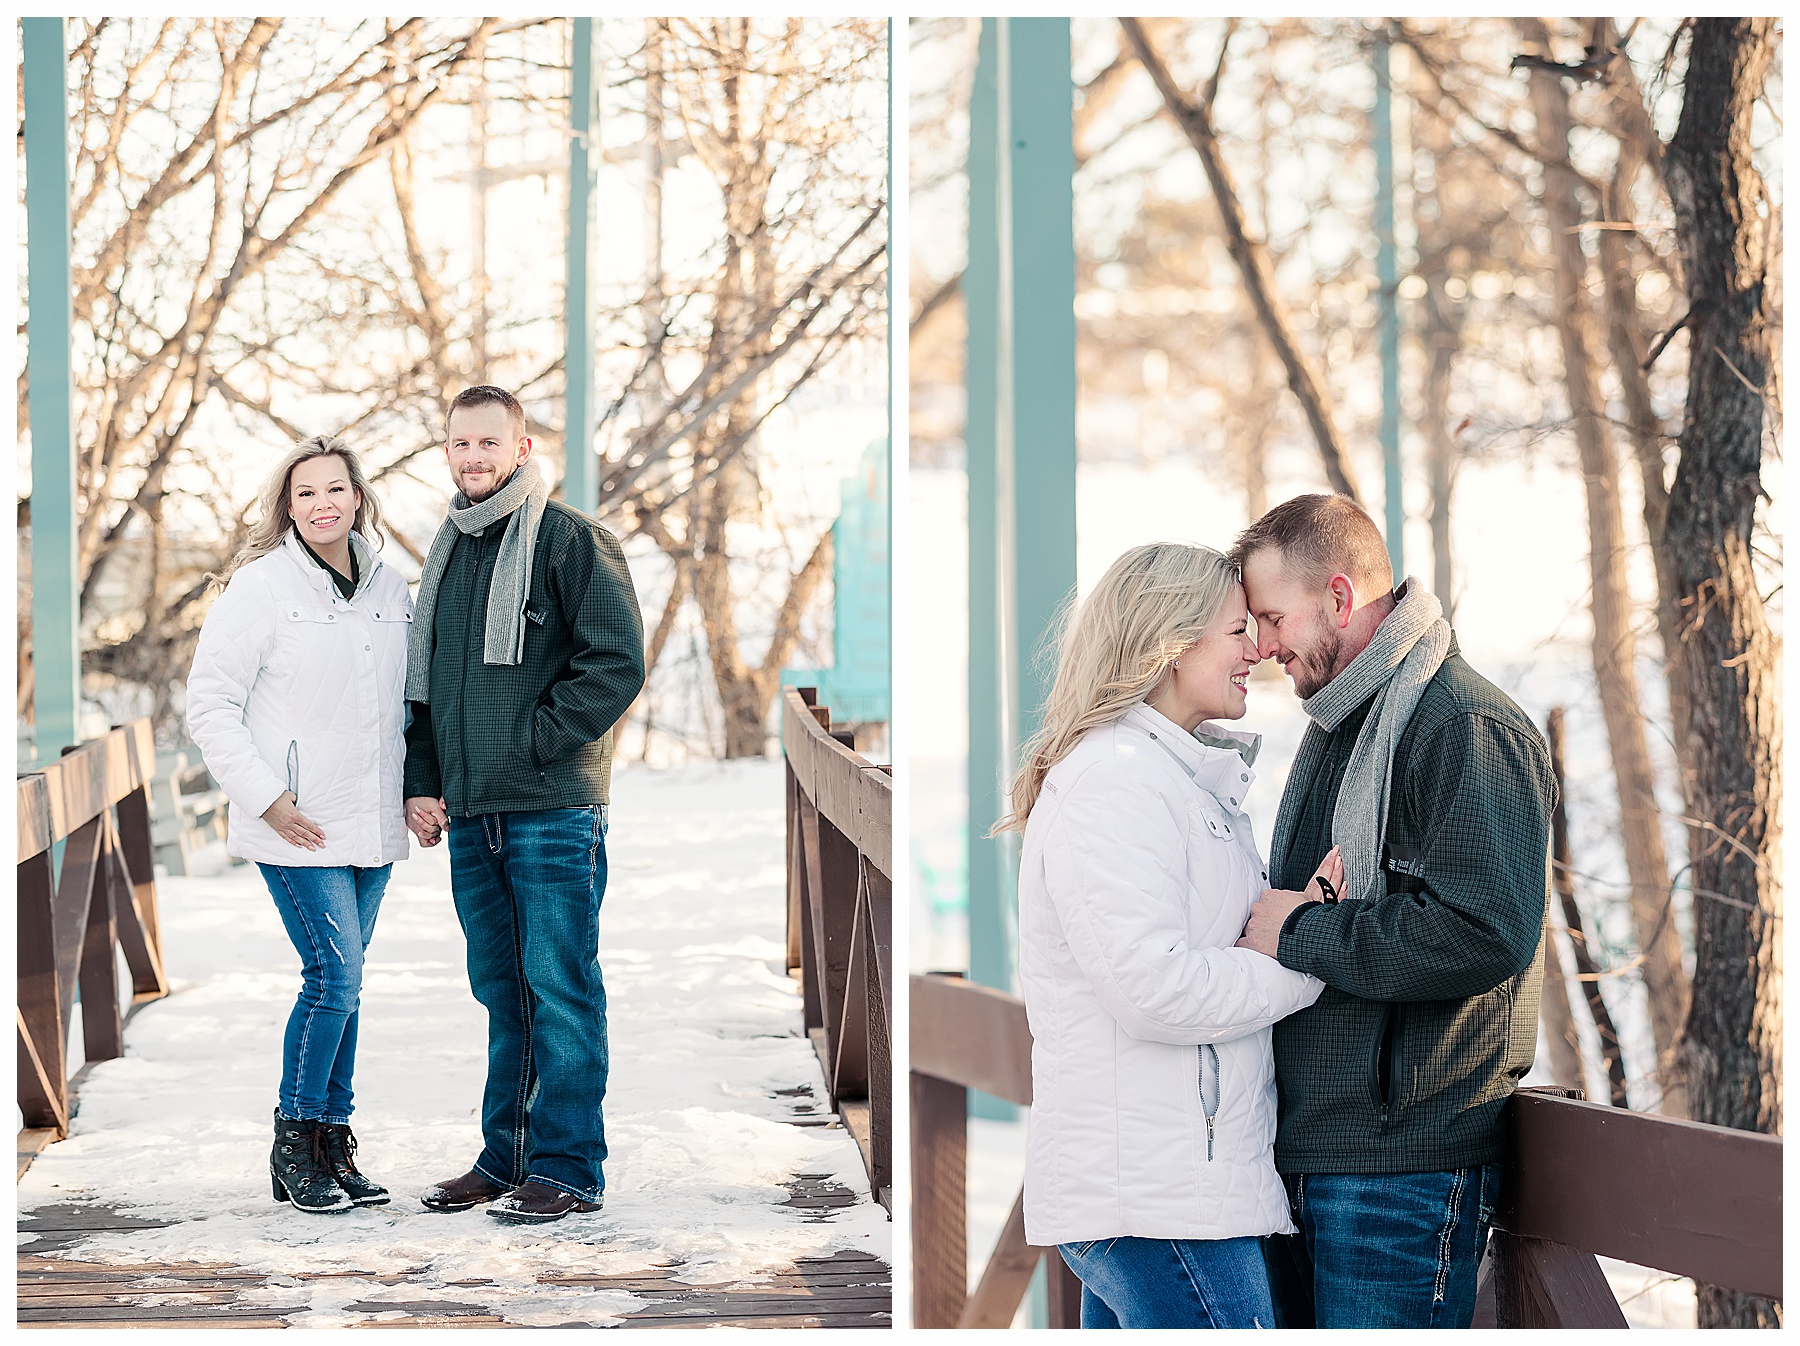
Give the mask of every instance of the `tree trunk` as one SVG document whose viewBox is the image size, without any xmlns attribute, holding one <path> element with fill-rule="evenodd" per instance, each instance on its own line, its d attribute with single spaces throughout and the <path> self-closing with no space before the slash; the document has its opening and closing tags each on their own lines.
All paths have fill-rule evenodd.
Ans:
<svg viewBox="0 0 1800 1346">
<path fill-rule="evenodd" d="M 1764 385 L 1771 372 L 1770 297 L 1765 287 L 1769 247 L 1766 188 L 1751 162 L 1751 112 L 1775 54 L 1774 18 L 1700 18 L 1693 21 L 1681 119 L 1665 160 L 1689 298 L 1689 388 L 1665 535 L 1674 560 L 1681 625 L 1677 645 L 1691 695 L 1689 735 L 1695 768 L 1694 810 L 1705 840 L 1692 857 L 1696 944 L 1694 997 L 1684 1050 L 1695 1119 L 1769 1134 L 1780 1132 L 1780 872 L 1781 726 L 1779 648 L 1767 622 L 1750 555 L 1764 437 Z M 1704 1284 L 1698 1288 L 1701 1326 L 1776 1326 L 1781 1319 L 1778 1305 Z"/>
<path fill-rule="evenodd" d="M 1434 249 L 1436 264 L 1426 270 L 1428 324 L 1423 335 L 1431 357 L 1424 384 L 1425 426 L 1428 449 L 1428 476 L 1431 496 L 1430 521 L 1433 542 L 1434 590 L 1443 608 L 1446 620 L 1454 621 L 1454 578 L 1451 533 L 1451 506 L 1457 451 L 1450 425 L 1449 399 L 1455 360 L 1460 348 L 1461 311 L 1446 294 L 1448 241 L 1444 239 L 1442 247 Z"/>
<path fill-rule="evenodd" d="M 1635 640 L 1624 565 L 1626 553 L 1617 456 L 1600 391 L 1587 279 L 1588 263 L 1579 235 L 1583 219 L 1572 175 L 1556 166 L 1568 163 L 1571 120 L 1568 94 L 1560 75 L 1537 67 L 1530 77 L 1544 172 L 1544 199 L 1555 272 L 1556 312 L 1570 412 L 1587 494 L 1594 666 L 1618 789 L 1621 830 L 1631 888 L 1631 905 L 1649 998 L 1664 1113 L 1679 1117 L 1687 1111 L 1675 1053 L 1687 1012 L 1688 989 L 1672 914 L 1672 892 L 1634 666 Z M 1540 19 L 1523 19 L 1518 23 L 1525 40 L 1550 58 L 1548 33 Z"/>
<path fill-rule="evenodd" d="M 1548 1053 L 1552 1078 L 1557 1085 L 1580 1090 L 1585 1098 L 1588 1093 L 1577 1031 L 1570 1000 L 1558 924 L 1553 920 L 1546 930 L 1545 966 L 1540 1007 L 1542 1036 Z"/>
</svg>

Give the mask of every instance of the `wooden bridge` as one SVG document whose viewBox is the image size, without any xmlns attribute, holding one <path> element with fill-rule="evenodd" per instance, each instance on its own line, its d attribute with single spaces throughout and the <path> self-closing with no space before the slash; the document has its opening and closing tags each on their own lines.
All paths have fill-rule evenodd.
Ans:
<svg viewBox="0 0 1800 1346">
<path fill-rule="evenodd" d="M 670 1254 L 618 1256 L 614 1231 L 575 1230 L 576 1220 L 519 1239 L 519 1256 L 558 1244 L 557 1267 L 523 1274 L 458 1276 L 390 1252 L 329 1267 L 301 1254 L 342 1221 L 389 1220 L 395 1247 L 403 1250 L 464 1220 L 476 1239 L 512 1239 L 478 1211 L 449 1217 L 409 1212 L 409 1184 L 396 1182 L 394 1206 L 337 1217 L 306 1217 L 262 1202 L 235 1218 L 294 1241 L 295 1264 L 273 1269 L 266 1249 L 251 1261 L 150 1255 L 162 1234 L 184 1235 L 183 1217 L 133 1195 L 130 1177 L 64 1201 L 37 1194 L 19 1219 L 18 1322 L 21 1326 L 318 1326 L 487 1327 L 529 1324 L 647 1327 L 706 1325 L 884 1327 L 891 1322 L 891 1277 L 886 1258 L 886 1217 L 851 1171 L 814 1172 L 802 1164 L 768 1196 L 768 1224 L 795 1232 L 789 1262 L 720 1273 Z M 136 1070 L 155 1070 L 157 1049 L 184 1015 L 182 960 L 179 944 L 163 970 L 168 938 L 194 939 L 178 906 L 160 911 L 152 863 L 146 784 L 154 763 L 148 724 L 140 721 L 19 780 L 19 1094 L 27 1128 L 20 1133 L 18 1173 L 68 1174 L 56 1142 L 71 1134 L 103 1143 L 135 1085 L 107 1069 L 135 1041 Z M 787 1036 L 809 1030 L 813 1045 L 790 1083 L 749 1104 L 745 1126 L 788 1153 L 772 1126 L 796 1138 L 848 1133 L 872 1180 L 890 1170 L 891 1134 L 886 1107 L 889 853 L 873 849 L 884 831 L 872 814 L 879 786 L 862 791 L 864 815 L 843 820 L 835 798 L 815 798 L 825 766 L 788 770 L 787 812 L 812 831 L 813 875 L 787 891 L 831 938 L 816 963 L 790 911 L 787 942 L 806 1015 Z M 86 1064 L 70 1080 L 65 1053 L 78 1002 Z M 865 1247 L 832 1247 L 826 1226 L 852 1220 Z M 102 1121 L 82 1126 L 83 1092 L 105 1099 Z M 828 722 L 806 711 L 813 735 L 836 754 Z M 847 872 L 828 839 L 858 837 Z M 389 921 L 418 924 L 401 899 Z M 131 990 L 117 991 L 121 951 Z M 885 776 L 857 758 L 850 772 Z M 626 858 L 618 869 L 648 868 L 652 861 Z M 447 900 L 421 913 L 440 922 Z M 891 1177 L 871 1189 L 890 1201 Z"/>
<path fill-rule="evenodd" d="M 1616 1328 L 1628 1325 L 1597 1262 L 1600 1255 L 1776 1300 L 1782 1290 L 1781 1139 L 1578 1101 L 1557 1090 L 1521 1090 L 1508 1105 L 1509 1151 L 1501 1207 L 1481 1274 L 1475 1326 L 1509 1328 Z M 1022 1000 L 959 978 L 931 975 L 911 977 L 909 1014 L 912 1176 L 913 1322 L 918 1327 L 1005 1327 L 1012 1321 L 1040 1258 L 1047 1259 L 1050 1327 L 1079 1327 L 1079 1284 L 1056 1253 L 1025 1243 L 1021 1192 L 975 1288 L 968 1286 L 966 1237 L 967 1091 L 975 1088 L 1023 1106 L 1031 1101 L 1030 1034 Z"/>
</svg>

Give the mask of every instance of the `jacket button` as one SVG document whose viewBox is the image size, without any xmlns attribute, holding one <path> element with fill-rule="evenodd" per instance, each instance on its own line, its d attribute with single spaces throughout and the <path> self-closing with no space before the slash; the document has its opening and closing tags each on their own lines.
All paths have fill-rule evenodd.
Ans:
<svg viewBox="0 0 1800 1346">
<path fill-rule="evenodd" d="M 1240 779 L 1243 782 L 1248 782 L 1249 778 L 1248 773 L 1243 773 L 1245 774 L 1241 774 Z"/>
</svg>

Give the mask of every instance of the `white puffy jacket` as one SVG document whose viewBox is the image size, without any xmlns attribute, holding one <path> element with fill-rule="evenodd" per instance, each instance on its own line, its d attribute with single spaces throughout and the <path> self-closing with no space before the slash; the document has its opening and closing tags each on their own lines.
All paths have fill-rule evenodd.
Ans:
<svg viewBox="0 0 1800 1346">
<path fill-rule="evenodd" d="M 404 577 L 381 562 L 361 536 L 352 534 L 360 581 L 352 599 L 341 598 L 326 571 L 311 560 L 291 531 L 280 549 L 245 565 L 234 574 L 205 619 L 187 685 L 187 722 L 210 773 L 230 799 L 228 852 L 250 860 L 292 866 L 381 866 L 407 857 L 409 846 L 402 797 L 407 640 L 413 608 Z M 311 851 L 289 844 L 260 817 L 270 804 L 291 788 L 300 811 L 325 834 L 323 849 Z"/>
<path fill-rule="evenodd" d="M 1267 879 L 1242 804 L 1254 774 L 1236 748 L 1208 746 L 1156 711 L 1140 704 L 1114 723 L 1093 729 L 1048 774 L 1025 831 L 1019 883 L 1020 978 L 1034 1042 L 1024 1213 L 1027 1239 L 1039 1246 L 1106 1238 L 1217 1239 L 1292 1231 L 1284 1191 L 1273 1162 L 1276 1104 L 1270 1025 L 1317 1000 L 1324 984 L 1234 943 Z M 1207 723 L 1199 731 L 1247 745 L 1256 741 Z"/>
</svg>

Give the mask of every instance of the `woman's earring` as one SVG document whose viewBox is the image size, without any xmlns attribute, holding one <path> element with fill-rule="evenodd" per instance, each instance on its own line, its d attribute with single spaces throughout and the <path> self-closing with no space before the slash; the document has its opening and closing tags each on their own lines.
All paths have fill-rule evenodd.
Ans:
<svg viewBox="0 0 1800 1346">
<path fill-rule="evenodd" d="M 1179 669 L 1179 659 L 1172 661 L 1172 667 L 1175 669 Z"/>
</svg>

